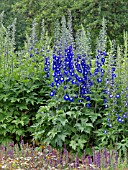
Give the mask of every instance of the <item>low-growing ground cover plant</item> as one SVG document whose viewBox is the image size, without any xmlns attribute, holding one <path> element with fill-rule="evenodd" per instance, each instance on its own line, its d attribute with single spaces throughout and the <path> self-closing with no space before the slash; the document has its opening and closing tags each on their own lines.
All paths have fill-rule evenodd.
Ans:
<svg viewBox="0 0 128 170">
<path fill-rule="evenodd" d="M 56 169 L 63 170 L 74 170 L 78 169 L 85 170 L 104 170 L 108 169 L 117 170 L 124 170 L 128 169 L 128 162 L 127 155 L 127 151 L 122 159 L 121 155 L 117 152 L 118 151 L 113 149 L 108 151 L 105 147 L 101 150 L 97 150 L 93 149 L 93 151 L 92 155 L 88 155 L 84 150 L 84 152 L 80 158 L 78 157 L 78 153 L 74 154 L 71 152 L 66 151 L 66 147 L 62 148 L 61 152 L 57 151 L 57 150 L 50 147 L 51 146 L 45 147 L 47 146 L 41 147 L 43 148 L 36 147 L 33 145 L 29 146 L 28 144 L 24 144 L 22 140 L 22 142 L 20 145 L 20 147 L 16 144 L 15 146 L 14 143 L 9 143 L 6 148 L 3 146 L 1 146 L 0 151 L 0 167 L 2 170 L 6 169 L 7 170 L 16 170 L 20 169 L 25 170 L 25 169 L 40 170 L 58 170 Z"/>
</svg>

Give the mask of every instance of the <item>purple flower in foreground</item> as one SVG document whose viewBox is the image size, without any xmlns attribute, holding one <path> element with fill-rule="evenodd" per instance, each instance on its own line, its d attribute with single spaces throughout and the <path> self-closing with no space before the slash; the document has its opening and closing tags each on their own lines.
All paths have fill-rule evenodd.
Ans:
<svg viewBox="0 0 128 170">
<path fill-rule="evenodd" d="M 76 169 L 79 165 L 79 162 L 78 153 L 76 153 Z"/>
</svg>

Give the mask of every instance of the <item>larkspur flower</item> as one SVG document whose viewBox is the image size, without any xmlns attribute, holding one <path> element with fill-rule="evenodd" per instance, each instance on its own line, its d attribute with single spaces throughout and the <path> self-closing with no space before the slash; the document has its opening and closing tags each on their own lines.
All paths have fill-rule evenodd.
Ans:
<svg viewBox="0 0 128 170">
<path fill-rule="evenodd" d="M 72 98 L 71 96 L 69 99 L 70 102 L 73 102 L 74 100 L 73 96 Z"/>
<path fill-rule="evenodd" d="M 80 99 L 79 102 L 80 103 L 83 101 Z"/>
<path fill-rule="evenodd" d="M 114 97 L 119 98 L 120 98 L 120 94 L 118 94 Z"/>
<path fill-rule="evenodd" d="M 107 125 L 111 128 L 112 126 L 111 122 L 110 124 Z"/>
<path fill-rule="evenodd" d="M 54 82 L 53 82 L 49 85 L 52 87 L 54 87 Z"/>
<path fill-rule="evenodd" d="M 105 63 L 105 58 L 101 58 L 102 65 L 103 64 Z"/>
<path fill-rule="evenodd" d="M 64 88 L 65 91 L 67 88 L 66 84 L 63 88 Z"/>
<path fill-rule="evenodd" d="M 112 98 L 114 96 L 111 94 L 110 93 L 109 98 Z"/>
<path fill-rule="evenodd" d="M 72 80 L 72 84 L 76 84 L 76 80 Z"/>
<path fill-rule="evenodd" d="M 53 92 L 54 91 L 50 92 L 50 96 L 52 97 L 56 94 Z"/>
<path fill-rule="evenodd" d="M 30 54 L 30 58 L 33 57 L 33 54 Z"/>
<path fill-rule="evenodd" d="M 85 97 L 86 101 L 90 101 L 90 96 L 87 96 Z"/>
<path fill-rule="evenodd" d="M 107 121 L 110 122 L 110 118 L 107 118 Z"/>
<path fill-rule="evenodd" d="M 86 103 L 86 107 L 89 108 L 91 107 L 91 104 L 90 103 Z"/>
<path fill-rule="evenodd" d="M 57 88 L 61 85 L 60 84 L 59 82 L 56 82 L 56 86 Z"/>
<path fill-rule="evenodd" d="M 122 116 L 124 118 L 128 117 L 127 116 L 125 112 Z"/>
<path fill-rule="evenodd" d="M 64 100 L 67 100 L 65 101 L 69 100 L 69 95 L 67 94 L 64 95 Z"/>
<path fill-rule="evenodd" d="M 122 122 L 122 121 L 121 117 L 118 117 L 117 120 L 118 122 Z"/>
<path fill-rule="evenodd" d="M 104 134 L 107 134 L 107 131 L 105 129 Z"/>
<path fill-rule="evenodd" d="M 97 82 L 100 83 L 102 82 L 102 78 L 97 78 Z"/>
</svg>

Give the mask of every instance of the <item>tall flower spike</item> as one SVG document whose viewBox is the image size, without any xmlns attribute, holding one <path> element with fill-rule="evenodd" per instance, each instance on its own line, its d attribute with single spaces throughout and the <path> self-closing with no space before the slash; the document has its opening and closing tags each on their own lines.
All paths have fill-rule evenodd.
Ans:
<svg viewBox="0 0 128 170">
<path fill-rule="evenodd" d="M 71 11 L 68 11 L 68 20 L 67 24 L 69 32 L 69 44 L 72 45 L 73 49 L 74 48 L 74 44 L 75 46 L 74 41 L 73 35 L 72 24 L 72 18 Z"/>
<path fill-rule="evenodd" d="M 98 44 L 98 49 L 103 52 L 106 52 L 106 44 L 107 38 L 106 34 L 107 36 L 106 29 L 107 31 L 106 25 L 106 21 L 104 17 L 103 16 L 102 24 L 102 28 L 99 34 L 98 42 L 97 46 Z"/>
<path fill-rule="evenodd" d="M 61 32 L 60 25 L 60 24 L 58 20 L 55 22 L 55 28 L 54 41 L 54 46 L 55 50 L 54 48 L 55 51 L 57 47 L 57 50 L 59 50 L 58 47 L 60 47 L 60 38 L 61 34 L 60 30 Z"/>
<path fill-rule="evenodd" d="M 31 39 L 31 43 L 34 45 L 37 40 L 36 33 L 36 26 L 37 24 L 36 19 L 34 19 L 32 25 L 32 30 Z"/>
<path fill-rule="evenodd" d="M 61 27 L 61 39 L 60 37 L 61 48 L 60 46 L 61 50 L 60 50 L 62 53 L 63 56 L 66 48 L 67 49 L 70 44 L 69 43 L 69 37 L 68 30 L 66 26 L 66 20 L 65 16 L 63 16 L 61 22 L 62 26 Z"/>
<path fill-rule="evenodd" d="M 45 28 L 44 19 L 42 19 L 41 28 L 41 41 L 43 42 L 45 38 Z"/>
<path fill-rule="evenodd" d="M 11 44 L 12 48 L 12 52 L 14 52 L 16 47 L 15 48 L 16 44 L 15 39 L 16 25 L 16 18 L 15 18 L 12 24 L 12 39 Z"/>
</svg>

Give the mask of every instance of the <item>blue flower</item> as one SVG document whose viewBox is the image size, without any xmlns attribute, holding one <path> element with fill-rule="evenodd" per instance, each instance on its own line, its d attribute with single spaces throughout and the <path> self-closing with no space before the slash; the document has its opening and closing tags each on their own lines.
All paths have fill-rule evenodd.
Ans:
<svg viewBox="0 0 128 170">
<path fill-rule="evenodd" d="M 80 103 L 83 101 L 80 99 L 79 102 Z"/>
<path fill-rule="evenodd" d="M 112 98 L 114 96 L 111 94 L 110 93 L 109 98 Z"/>
<path fill-rule="evenodd" d="M 54 79 L 55 82 L 58 82 L 59 80 L 58 76 L 57 78 L 56 76 Z"/>
<path fill-rule="evenodd" d="M 110 118 L 107 118 L 107 121 L 110 122 Z"/>
<path fill-rule="evenodd" d="M 124 118 L 128 117 L 127 116 L 125 112 L 122 116 Z"/>
<path fill-rule="evenodd" d="M 118 94 L 114 97 L 119 98 L 120 98 L 120 94 Z"/>
<path fill-rule="evenodd" d="M 72 72 L 71 71 L 70 76 L 74 76 L 74 72 Z"/>
<path fill-rule="evenodd" d="M 82 70 L 78 68 L 77 71 L 80 73 L 82 73 Z"/>
<path fill-rule="evenodd" d="M 122 121 L 121 117 L 119 117 L 118 116 L 117 121 L 121 123 Z"/>
<path fill-rule="evenodd" d="M 112 79 L 116 78 L 116 75 L 114 74 L 112 74 Z"/>
<path fill-rule="evenodd" d="M 105 63 L 105 58 L 101 58 L 102 65 L 103 64 Z"/>
<path fill-rule="evenodd" d="M 57 89 L 59 87 L 60 83 L 58 81 L 56 84 Z"/>
<path fill-rule="evenodd" d="M 54 87 L 54 82 L 53 82 L 49 85 L 52 87 Z"/>
<path fill-rule="evenodd" d="M 62 82 L 64 82 L 64 77 L 61 77 L 60 80 Z"/>
<path fill-rule="evenodd" d="M 62 87 L 64 88 L 65 91 L 67 88 L 67 86 Z"/>
<path fill-rule="evenodd" d="M 30 52 L 33 48 L 33 47 L 32 45 L 29 49 Z"/>
<path fill-rule="evenodd" d="M 69 97 L 66 93 L 64 96 L 64 100 L 67 100 L 65 101 L 69 100 Z"/>
<path fill-rule="evenodd" d="M 52 97 L 56 94 L 53 92 L 54 91 L 50 92 L 50 96 Z"/>
<path fill-rule="evenodd" d="M 105 130 L 104 133 L 105 134 L 108 132 Z"/>
<path fill-rule="evenodd" d="M 97 55 L 96 58 L 99 59 L 99 55 Z"/>
<path fill-rule="evenodd" d="M 97 78 L 97 82 L 100 83 L 102 82 L 102 78 Z"/>
<path fill-rule="evenodd" d="M 80 59 L 82 58 L 80 54 L 77 54 L 77 58 Z"/>
<path fill-rule="evenodd" d="M 104 103 L 107 103 L 107 99 L 104 99 Z"/>
<path fill-rule="evenodd" d="M 81 82 L 83 81 L 81 77 L 77 77 L 77 79 L 80 83 Z"/>
<path fill-rule="evenodd" d="M 44 66 L 44 71 L 47 72 L 49 71 L 49 68 L 45 67 Z"/>
<path fill-rule="evenodd" d="M 101 71 L 101 73 L 104 73 L 105 72 L 102 68 Z"/>
<path fill-rule="evenodd" d="M 91 104 L 90 103 L 86 103 L 86 107 L 89 108 L 90 108 Z"/>
<path fill-rule="evenodd" d="M 112 126 L 111 122 L 110 124 L 107 125 L 111 128 Z"/>
<path fill-rule="evenodd" d="M 71 96 L 69 99 L 70 102 L 73 102 L 74 100 L 73 96 L 72 98 Z"/>
<path fill-rule="evenodd" d="M 64 74 L 67 75 L 68 75 L 68 71 L 66 70 L 64 70 Z"/>
<path fill-rule="evenodd" d="M 30 58 L 33 57 L 33 54 L 30 54 Z"/>
<path fill-rule="evenodd" d="M 72 84 L 76 84 L 76 80 L 72 80 Z"/>
<path fill-rule="evenodd" d="M 97 61 L 97 67 L 101 67 L 102 66 L 100 62 L 99 64 Z"/>
<path fill-rule="evenodd" d="M 86 96 L 86 101 L 90 101 L 90 96 Z"/>
<path fill-rule="evenodd" d="M 67 77 L 66 82 L 69 82 L 71 79 L 71 77 Z"/>
<path fill-rule="evenodd" d="M 115 67 L 112 67 L 112 72 L 116 71 L 115 70 Z"/>
</svg>

